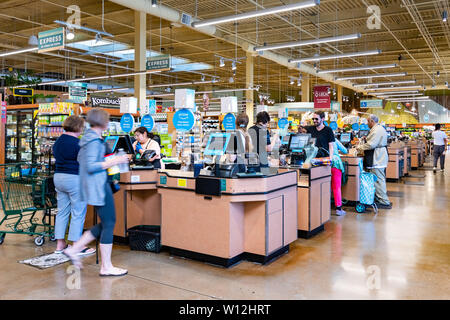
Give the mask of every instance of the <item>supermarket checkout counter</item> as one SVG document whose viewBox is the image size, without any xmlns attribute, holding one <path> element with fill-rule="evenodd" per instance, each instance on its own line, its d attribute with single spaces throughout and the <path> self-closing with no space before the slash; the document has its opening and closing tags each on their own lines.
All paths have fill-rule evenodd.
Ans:
<svg viewBox="0 0 450 320">
<path fill-rule="evenodd" d="M 420 140 L 410 140 L 407 145 L 411 147 L 411 168 L 413 169 L 417 169 L 423 165 L 425 161 L 425 147 L 424 143 Z"/>
<path fill-rule="evenodd" d="M 114 153 L 117 149 L 123 149 L 128 154 L 132 155 L 133 159 L 130 165 L 130 171 L 125 173 L 120 173 L 119 187 L 121 188 L 113 195 L 115 204 L 116 214 L 116 222 L 114 230 L 115 241 L 126 241 L 127 235 L 127 229 L 139 225 L 161 225 L 161 201 L 160 196 L 157 191 L 158 170 L 153 168 L 149 163 L 145 162 L 145 158 L 136 159 L 131 143 L 130 137 L 126 135 L 121 136 L 111 136 L 104 139 Z M 94 223 L 94 215 L 92 206 L 88 206 L 85 224 L 85 228 L 90 228 Z"/>
<path fill-rule="evenodd" d="M 242 260 L 246 260 L 266 264 L 290 250 L 288 245 L 297 239 L 297 174 L 293 171 L 279 173 L 277 168 L 261 168 L 261 172 L 255 172 L 249 169 L 248 163 L 224 163 L 222 157 L 227 153 L 229 142 L 233 140 L 229 133 L 219 133 L 210 135 L 204 156 L 214 156 L 215 169 L 209 170 L 203 169 L 198 172 L 174 170 L 160 170 L 157 185 L 161 200 L 161 243 L 169 248 L 172 254 L 228 267 Z"/>
<path fill-rule="evenodd" d="M 405 146 L 403 142 L 392 142 L 388 147 L 388 155 L 389 159 L 388 164 L 386 170 L 386 178 L 390 180 L 394 180 L 398 181 L 404 175 L 405 159 Z"/>
<path fill-rule="evenodd" d="M 291 135 L 287 147 L 286 160 L 281 163 L 280 172 L 285 172 L 294 171 L 297 175 L 297 236 L 300 238 L 309 238 L 324 230 L 324 224 L 330 220 L 331 214 L 331 166 L 328 164 L 321 164 L 320 158 L 315 158 L 318 149 L 314 146 L 314 142 L 309 134 L 297 134 Z M 316 166 L 311 165 L 315 162 Z"/>
</svg>

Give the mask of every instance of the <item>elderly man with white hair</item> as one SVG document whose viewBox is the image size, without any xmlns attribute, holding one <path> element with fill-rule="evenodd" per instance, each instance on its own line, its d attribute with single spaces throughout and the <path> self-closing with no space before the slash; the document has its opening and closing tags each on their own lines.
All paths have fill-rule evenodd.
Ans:
<svg viewBox="0 0 450 320">
<path fill-rule="evenodd" d="M 388 162 L 387 139 L 387 133 L 383 126 L 378 124 L 378 117 L 374 115 L 370 115 L 368 119 L 368 124 L 370 131 L 366 138 L 366 142 L 358 147 L 359 150 L 364 151 L 365 156 L 364 157 L 365 167 L 372 173 L 376 175 L 377 179 L 375 183 L 375 202 L 379 208 L 388 209 L 392 209 L 392 204 L 387 196 L 386 181 L 386 169 Z"/>
</svg>

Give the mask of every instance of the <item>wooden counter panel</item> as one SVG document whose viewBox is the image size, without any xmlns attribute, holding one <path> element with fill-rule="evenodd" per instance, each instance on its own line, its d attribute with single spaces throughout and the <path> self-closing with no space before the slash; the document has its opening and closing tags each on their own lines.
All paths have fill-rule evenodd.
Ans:
<svg viewBox="0 0 450 320">
<path fill-rule="evenodd" d="M 244 203 L 245 208 L 244 223 L 245 234 L 244 237 L 244 251 L 247 252 L 262 255 L 266 255 L 266 241 L 265 237 L 266 223 L 266 202 L 261 202 L 248 202 Z"/>
<path fill-rule="evenodd" d="M 297 189 L 300 189 L 294 187 L 285 192 L 283 199 L 284 215 L 284 241 L 283 245 L 285 246 L 297 239 L 298 218 L 297 209 L 298 211 L 297 200 Z"/>
<path fill-rule="evenodd" d="M 276 196 L 278 197 L 271 198 L 268 202 L 268 211 L 269 213 L 277 211 L 281 211 L 283 208 L 283 198 L 280 196 Z"/>
<path fill-rule="evenodd" d="M 126 192 L 127 198 L 127 227 L 128 229 L 134 226 L 141 225 L 154 225 L 161 226 L 161 197 L 156 190 L 135 190 Z"/>
<path fill-rule="evenodd" d="M 276 250 L 280 249 L 283 245 L 283 211 L 279 210 L 280 211 L 269 212 L 267 217 L 268 221 L 268 226 L 271 226 L 268 228 L 267 249 L 267 254 L 270 254 Z"/>
<path fill-rule="evenodd" d="M 155 182 L 157 181 L 159 176 L 158 174 L 158 170 L 130 170 L 129 172 L 120 174 L 120 182 L 124 182 L 129 183 L 138 182 L 142 183 L 143 182 Z"/>
<path fill-rule="evenodd" d="M 229 217 L 230 205 L 228 202 L 216 197 L 211 200 L 205 200 L 203 196 L 197 195 L 191 192 L 188 196 L 183 192 L 177 190 L 163 189 L 159 191 L 162 197 L 162 222 L 161 234 L 162 244 L 168 246 L 176 248 L 229 259 L 233 250 L 230 250 L 230 226 Z M 189 212 L 184 212 L 184 208 L 189 208 Z"/>
<path fill-rule="evenodd" d="M 349 162 L 347 163 L 350 165 L 358 165 L 361 160 L 362 162 L 363 158 L 361 157 L 354 157 L 345 155 L 341 155 L 342 162 L 343 161 Z"/>
<path fill-rule="evenodd" d="M 156 190 L 157 188 L 156 184 L 120 184 L 120 187 L 125 190 L 131 191 L 136 190 Z"/>
<path fill-rule="evenodd" d="M 125 190 L 121 189 L 113 195 L 114 199 L 116 215 L 116 222 L 113 234 L 117 236 L 124 237 L 126 237 L 125 215 L 126 206 L 125 197 Z M 100 221 L 100 219 L 97 220 Z"/>
<path fill-rule="evenodd" d="M 347 200 L 350 201 L 359 201 L 360 180 L 359 175 L 356 177 L 349 176 L 346 184 L 341 187 L 342 198 Z"/>
<path fill-rule="evenodd" d="M 230 203 L 230 256 L 233 257 L 238 255 L 244 252 L 245 234 L 244 205 L 243 203 Z"/>
<path fill-rule="evenodd" d="M 298 188 L 298 218 L 297 216 L 298 224 L 298 230 L 309 230 L 309 196 L 310 192 L 309 188 Z"/>
<path fill-rule="evenodd" d="M 317 179 L 322 177 L 331 175 L 331 166 L 320 166 L 318 167 L 312 167 L 310 171 L 310 180 L 312 180 Z"/>
<path fill-rule="evenodd" d="M 331 205 L 330 201 L 331 197 L 331 178 L 327 178 L 327 179 L 320 180 L 321 182 L 321 192 L 322 198 L 321 209 L 321 217 L 320 224 L 319 226 L 324 224 L 330 220 L 331 216 Z"/>
<path fill-rule="evenodd" d="M 348 170 L 347 175 L 358 176 L 359 178 L 360 174 L 360 170 L 359 166 L 350 166 L 349 164 L 349 166 L 345 168 Z"/>
</svg>

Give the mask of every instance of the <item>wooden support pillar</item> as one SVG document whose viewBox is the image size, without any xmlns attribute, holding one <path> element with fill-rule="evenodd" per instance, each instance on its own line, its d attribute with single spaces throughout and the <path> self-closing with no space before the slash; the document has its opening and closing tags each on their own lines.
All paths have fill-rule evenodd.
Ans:
<svg viewBox="0 0 450 320">
<path fill-rule="evenodd" d="M 342 102 L 343 87 L 341 85 L 337 85 L 337 99 L 340 105 L 341 112 L 342 110 L 343 112 L 343 100 Z"/>
<path fill-rule="evenodd" d="M 135 11 L 135 41 L 134 45 L 135 51 L 135 60 L 134 65 L 135 71 L 142 71 L 146 70 L 146 13 L 139 11 Z M 135 75 L 134 82 L 134 88 L 135 96 L 138 100 L 138 105 L 140 108 L 141 103 L 145 103 L 146 99 L 146 75 L 145 74 L 141 75 Z"/>
<path fill-rule="evenodd" d="M 302 102 L 310 102 L 310 90 L 311 92 L 310 83 L 310 78 L 308 77 L 304 77 L 302 83 L 301 87 L 302 93 Z"/>
</svg>

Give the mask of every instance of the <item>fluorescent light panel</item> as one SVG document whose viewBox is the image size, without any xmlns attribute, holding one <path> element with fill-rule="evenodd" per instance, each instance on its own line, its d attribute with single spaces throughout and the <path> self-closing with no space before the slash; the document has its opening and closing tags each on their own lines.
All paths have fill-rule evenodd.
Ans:
<svg viewBox="0 0 450 320">
<path fill-rule="evenodd" d="M 319 74 L 329 73 L 346 72 L 353 71 L 370 70 L 388 68 L 392 68 L 397 67 L 397 64 L 387 64 L 385 65 L 365 66 L 360 67 L 348 68 L 333 69 L 327 70 L 322 70 L 316 72 Z"/>
<path fill-rule="evenodd" d="M 163 87 L 180 86 L 186 85 L 203 84 L 214 83 L 218 81 L 210 80 L 212 81 L 196 81 L 180 83 L 167 84 L 153 85 L 148 86 L 148 88 L 158 88 Z"/>
<path fill-rule="evenodd" d="M 387 87 L 369 88 L 364 90 L 367 91 L 373 91 L 388 90 L 393 89 L 391 90 L 402 89 L 422 89 L 423 87 L 419 85 L 415 85 L 413 86 L 409 86 L 391 87 Z"/>
<path fill-rule="evenodd" d="M 423 94 L 421 93 L 414 93 L 412 94 L 384 94 L 378 95 L 376 96 L 381 98 L 398 97 L 403 97 L 407 98 L 408 97 L 419 96 L 423 96 Z"/>
<path fill-rule="evenodd" d="M 407 75 L 406 71 L 401 73 L 382 74 L 369 75 L 363 76 L 351 76 L 341 77 L 337 77 L 334 79 L 338 81 L 341 80 L 362 79 L 376 78 L 391 77 L 401 76 L 405 76 Z"/>
<path fill-rule="evenodd" d="M 333 59 L 345 58 L 349 57 L 364 56 L 380 54 L 382 50 L 372 50 L 368 51 L 350 53 L 346 53 L 334 55 L 320 56 L 316 56 L 304 58 L 296 59 L 289 59 L 290 64 L 291 63 L 299 63 L 304 62 L 317 61 Z"/>
<path fill-rule="evenodd" d="M 240 20 L 253 18 L 255 17 L 284 12 L 306 8 L 315 6 L 319 4 L 321 0 L 310 0 L 302 2 L 287 5 L 274 7 L 266 9 L 259 10 L 228 16 L 200 21 L 194 22 L 192 24 L 193 27 L 197 28 L 212 25 L 230 22 Z"/>
<path fill-rule="evenodd" d="M 274 50 L 278 49 L 295 47 L 311 45 L 325 43 L 342 41 L 349 40 L 357 39 L 361 37 L 361 34 L 357 33 L 359 34 L 353 34 L 340 36 L 323 38 L 319 39 L 314 39 L 302 41 L 290 42 L 286 43 L 282 43 L 271 45 L 256 47 L 255 46 L 254 51 Z"/>
<path fill-rule="evenodd" d="M 412 84 L 417 82 L 414 80 L 403 80 L 405 81 L 401 81 L 383 82 L 375 83 L 357 84 L 353 84 L 353 87 L 366 87 L 373 86 L 386 85 L 403 84 Z"/>
<path fill-rule="evenodd" d="M 408 90 L 404 91 L 394 91 L 378 92 L 374 92 L 370 94 L 373 95 L 382 95 L 393 94 L 400 93 L 404 94 L 413 93 L 419 93 L 419 91 L 417 90 Z"/>
<path fill-rule="evenodd" d="M 38 49 L 37 47 L 33 47 L 31 48 L 20 49 L 16 50 L 7 52 L 0 53 L 0 57 L 8 56 L 23 53 L 37 51 Z"/>
</svg>

